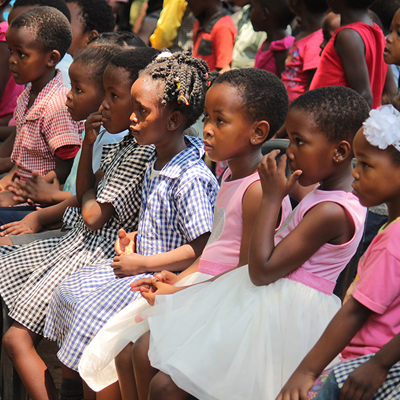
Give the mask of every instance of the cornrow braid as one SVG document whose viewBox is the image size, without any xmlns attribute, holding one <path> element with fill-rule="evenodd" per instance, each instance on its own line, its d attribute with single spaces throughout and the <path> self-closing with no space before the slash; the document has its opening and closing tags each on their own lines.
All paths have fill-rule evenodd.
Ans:
<svg viewBox="0 0 400 400">
<path fill-rule="evenodd" d="M 192 57 L 188 51 L 171 54 L 163 51 L 159 56 L 141 72 L 141 75 L 147 75 L 156 80 L 160 79 L 164 81 L 165 85 L 162 104 L 166 106 L 174 106 L 188 118 L 187 128 L 195 123 L 202 113 L 204 109 L 204 104 L 205 96 L 209 83 L 209 69 L 205 61 Z"/>
</svg>

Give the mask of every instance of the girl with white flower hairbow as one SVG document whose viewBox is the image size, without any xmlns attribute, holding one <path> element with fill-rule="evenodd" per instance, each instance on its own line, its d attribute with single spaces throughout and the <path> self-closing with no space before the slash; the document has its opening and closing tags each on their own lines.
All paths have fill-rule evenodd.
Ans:
<svg viewBox="0 0 400 400">
<path fill-rule="evenodd" d="M 400 388 L 398 384 L 400 375 L 400 276 L 400 113 L 391 105 L 386 105 L 370 112 L 370 116 L 355 136 L 353 147 L 357 162 L 353 175 L 353 192 L 359 199 L 361 204 L 368 207 L 386 203 L 389 212 L 388 221 L 373 240 L 359 264 L 357 277 L 348 293 L 347 301 L 332 320 L 320 339 L 304 359 L 288 381 L 277 398 L 281 400 L 299 399 L 308 400 L 309 390 L 314 384 L 314 389 L 325 381 L 315 400 L 330 399 L 376 399 L 400 398 Z M 343 362 L 336 366 L 331 370 L 325 370 L 315 384 L 315 380 L 334 357 L 341 352 Z"/>
</svg>

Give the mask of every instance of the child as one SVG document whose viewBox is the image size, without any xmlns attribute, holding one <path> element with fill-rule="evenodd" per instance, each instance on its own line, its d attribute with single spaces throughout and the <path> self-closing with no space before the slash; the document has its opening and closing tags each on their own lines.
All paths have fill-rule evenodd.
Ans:
<svg viewBox="0 0 400 400">
<path fill-rule="evenodd" d="M 341 25 L 327 45 L 322 54 L 320 64 L 311 84 L 310 90 L 321 87 L 338 85 L 350 87 L 362 95 L 366 100 L 370 107 L 375 108 L 380 106 L 387 73 L 387 66 L 384 62 L 382 56 L 385 45 L 385 39 L 381 29 L 369 18 L 368 9 L 374 0 L 336 0 L 329 3 L 333 12 L 341 14 Z M 393 87 L 387 89 L 393 92 Z M 392 78 L 391 74 L 387 78 Z"/>
<path fill-rule="evenodd" d="M 193 52 L 193 56 L 200 58 L 206 61 L 211 71 L 218 71 L 223 72 L 228 69 L 231 62 L 234 43 L 234 39 L 236 34 L 236 29 L 230 16 L 224 14 L 221 2 L 220 0 L 205 0 L 201 1 L 193 0 L 189 0 L 188 5 L 196 18 L 196 21 L 193 30 L 193 41 L 194 45 Z"/>
<path fill-rule="evenodd" d="M 50 398 L 51 384 L 45 390 L 45 366 L 34 349 L 41 338 L 47 306 L 51 293 L 56 286 L 71 273 L 85 266 L 112 256 L 114 252 L 113 246 L 119 228 L 135 229 L 141 200 L 141 185 L 145 170 L 152 148 L 138 145 L 130 135 L 121 142 L 110 146 L 100 168 L 95 175 L 92 170 L 91 159 L 92 143 L 97 135 L 90 128 L 93 123 L 98 129 L 99 119 L 97 114 L 87 121 L 86 136 L 83 144 L 84 156 L 78 172 L 77 197 L 70 197 L 66 202 L 70 207 L 66 209 L 65 203 L 30 214 L 27 218 L 37 224 L 51 224 L 59 221 L 65 211 L 64 220 L 66 224 L 74 227 L 68 234 L 61 238 L 52 238 L 35 242 L 24 246 L 2 246 L 0 250 L 2 268 L 0 268 L 1 282 L 0 293 L 10 311 L 10 316 L 16 321 L 5 335 L 3 343 L 31 397 L 36 398 Z M 101 47 L 97 47 L 85 50 L 86 55 L 91 54 L 97 57 L 89 62 L 82 53 L 72 65 L 71 76 L 73 83 L 73 89 L 69 96 L 69 103 L 72 108 L 80 101 L 84 104 L 89 101 L 87 87 L 96 85 L 96 80 L 88 80 L 88 76 L 95 76 L 100 61 Z M 130 66 L 119 67 L 119 59 L 107 69 L 105 78 L 129 88 L 135 75 L 154 57 L 154 50 L 145 48 L 136 50 L 135 57 L 129 60 Z M 124 121 L 128 125 L 129 121 L 127 117 L 120 120 L 104 119 L 104 124 L 110 132 L 116 132 L 120 127 L 118 123 Z M 129 96 L 120 107 L 126 112 L 131 105 Z M 81 92 L 77 82 L 86 83 Z"/>
<path fill-rule="evenodd" d="M 322 26 L 323 40 L 320 45 L 321 50 L 320 55 L 321 55 L 323 51 L 327 44 L 334 34 L 336 30 L 340 27 L 340 15 L 336 14 L 332 12 L 329 12 L 324 18 L 322 22 Z"/>
<path fill-rule="evenodd" d="M 154 144 L 156 150 L 149 162 L 143 185 L 142 205 L 136 237 L 136 253 L 127 254 L 117 246 L 118 255 L 111 260 L 85 268 L 62 283 L 52 297 L 47 313 L 44 335 L 57 343 L 60 348 L 58 356 L 63 365 L 63 371 L 70 375 L 76 371 L 81 353 L 91 339 L 110 317 L 138 297 L 138 293 L 131 293 L 129 285 L 132 281 L 162 270 L 181 271 L 193 263 L 200 255 L 207 241 L 212 224 L 212 214 L 218 186 L 214 176 L 201 159 L 204 151 L 200 139 L 183 135 L 183 131 L 197 120 L 203 111 L 205 93 L 207 88 L 208 68 L 204 61 L 192 57 L 187 53 L 167 53 L 162 53 L 142 73 L 131 89 L 133 108 L 130 130 L 140 145 Z"/>
<path fill-rule="evenodd" d="M 384 60 L 386 64 L 393 65 L 400 65 L 400 39 L 398 34 L 397 34 L 400 27 L 400 8 L 394 15 L 390 28 L 389 34 L 386 38 L 386 43 L 383 54 Z"/>
<path fill-rule="evenodd" d="M 259 49 L 256 54 L 254 67 L 266 70 L 273 73 L 279 77 L 285 68 L 285 61 L 289 49 L 292 45 L 295 39 L 293 36 L 289 36 L 287 32 L 287 27 L 293 19 L 294 15 L 291 11 L 287 2 L 284 0 L 279 3 L 273 0 L 252 0 L 252 9 L 250 17 L 255 31 L 265 31 L 267 34 L 267 39 Z"/>
<path fill-rule="evenodd" d="M 353 191 L 365 207 L 386 203 L 389 211 L 388 222 L 374 239 L 359 264 L 358 277 L 347 301 L 331 322 L 317 343 L 301 363 L 283 389 L 278 399 L 308 399 L 307 394 L 315 380 L 331 360 L 341 351 L 343 361 L 375 352 L 382 348 L 387 342 L 400 333 L 398 314 L 400 301 L 398 238 L 399 223 L 400 175 L 400 142 L 399 129 L 400 114 L 391 104 L 370 112 L 370 116 L 358 132 L 354 140 L 354 152 L 357 159 L 357 165 L 353 172 Z M 339 364 L 331 378 L 339 383 L 343 383 L 349 371 L 349 366 L 342 368 Z M 384 359 L 392 359 L 394 354 L 383 350 L 376 359 L 378 363 L 391 364 Z M 390 398 L 385 396 L 380 398 Z"/>
<path fill-rule="evenodd" d="M 285 85 L 288 92 L 290 102 L 308 90 L 311 82 L 320 60 L 319 54 L 320 50 L 319 46 L 323 39 L 321 27 L 323 19 L 328 8 L 325 0 L 290 0 L 289 4 L 298 17 L 300 33 L 296 37 L 285 63 L 285 70 L 282 74 L 282 80 Z"/>
<path fill-rule="evenodd" d="M 4 19 L 3 13 L 5 8 L 9 5 L 10 0 L 1 0 L 0 3 L 0 126 L 6 126 L 12 117 L 16 104 L 17 98 L 22 92 L 25 86 L 16 84 L 10 72 L 8 58 L 9 60 L 9 52 L 5 37 L 6 32 L 9 24 Z"/>
<path fill-rule="evenodd" d="M 262 158 L 261 151 L 261 144 L 271 137 L 284 120 L 288 104 L 286 91 L 279 79 L 271 74 L 255 69 L 229 71 L 218 77 L 206 95 L 205 108 L 204 143 L 208 155 L 214 161 L 227 159 L 230 167 L 222 178 L 221 187 L 217 196 L 212 234 L 199 260 L 178 276 L 165 271 L 155 276 L 168 284 L 174 283 L 180 286 L 203 281 L 231 269 L 248 263 L 249 243 L 262 193 L 257 168 Z M 86 349 L 79 366 L 80 373 L 93 389 L 100 390 L 117 379 L 113 359 L 131 340 L 130 330 L 138 312 L 148 311 L 149 306 L 143 298 L 130 304 L 108 322 L 96 336 Z M 121 374 L 133 369 L 129 354 L 129 364 L 118 369 L 120 386 L 124 389 L 125 382 Z M 291 208 L 287 197 L 282 204 L 281 222 L 285 220 Z M 223 115 L 230 124 L 218 124 L 218 118 Z M 131 284 L 134 290 L 143 283 L 138 281 Z M 132 371 L 127 381 L 132 382 Z M 133 387 L 124 392 L 135 391 Z M 257 135 L 255 129 L 260 131 Z"/>
<path fill-rule="evenodd" d="M 20 84 L 32 83 L 22 94 L 19 98 L 17 107 L 15 111 L 16 125 L 16 138 L 10 160 L 17 165 L 0 182 L 3 188 L 5 183 L 12 179 L 14 174 L 23 181 L 30 178 L 33 170 L 37 170 L 43 176 L 54 170 L 59 181 L 63 183 L 68 175 L 73 159 L 80 147 L 83 123 L 73 121 L 65 104 L 65 97 L 68 89 L 63 86 L 61 72 L 57 71 L 55 66 L 67 50 L 71 42 L 71 29 L 68 21 L 62 13 L 52 7 L 40 7 L 23 13 L 13 20 L 7 32 L 7 42 L 11 51 L 10 60 L 10 68 L 15 81 Z M 5 206 L 14 204 L 12 193 L 3 189 L 0 195 L 0 204 Z"/>
<path fill-rule="evenodd" d="M 285 176 L 286 156 L 282 156 L 277 166 L 275 159 L 279 151 L 274 151 L 263 159 L 259 169 L 263 195 L 251 241 L 248 266 L 237 268 L 212 282 L 200 284 L 168 296 L 157 296 L 154 316 L 148 319 L 151 337 L 149 353 L 149 333 L 142 336 L 133 347 L 134 368 L 139 397 L 144 399 L 150 386 L 149 399 L 184 399 L 189 394 L 197 398 L 225 399 L 229 398 L 274 399 L 286 378 L 317 339 L 340 305 L 340 300 L 332 295 L 336 279 L 355 251 L 361 238 L 366 211 L 351 192 L 351 139 L 368 113 L 367 103 L 354 91 L 339 87 L 307 92 L 292 103 L 286 118 L 286 127 L 291 142 L 286 152 L 290 168 L 295 171 L 288 181 Z M 303 186 L 320 183 L 319 187 L 304 198 L 294 212 L 293 218 L 276 234 L 274 243 L 274 232 L 281 202 L 296 180 Z M 143 295 L 150 298 L 155 296 L 144 291 Z M 160 282 L 153 282 L 156 289 Z"/>
</svg>

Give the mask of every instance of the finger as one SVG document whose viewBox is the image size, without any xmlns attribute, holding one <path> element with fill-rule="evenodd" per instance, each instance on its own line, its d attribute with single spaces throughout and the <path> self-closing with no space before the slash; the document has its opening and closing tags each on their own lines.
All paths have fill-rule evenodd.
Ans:
<svg viewBox="0 0 400 400">
<path fill-rule="evenodd" d="M 280 154 L 280 150 L 276 149 L 277 150 L 273 150 L 268 154 L 267 155 L 267 160 L 268 168 L 276 168 L 276 157 Z"/>
<path fill-rule="evenodd" d="M 293 187 L 295 184 L 299 179 L 302 173 L 302 171 L 300 170 L 295 170 L 290 176 L 288 180 L 287 185 L 288 191 L 290 191 Z"/>
<path fill-rule="evenodd" d="M 144 298 L 145 298 L 150 305 L 153 306 L 154 304 L 155 297 L 154 294 L 153 294 L 149 292 L 142 291 L 141 293 L 143 297 Z"/>
</svg>

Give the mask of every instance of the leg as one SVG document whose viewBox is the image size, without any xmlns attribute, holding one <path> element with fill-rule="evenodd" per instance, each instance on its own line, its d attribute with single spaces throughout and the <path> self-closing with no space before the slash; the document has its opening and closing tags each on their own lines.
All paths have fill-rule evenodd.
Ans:
<svg viewBox="0 0 400 400">
<path fill-rule="evenodd" d="M 51 400 L 58 399 L 57 393 L 52 379 L 47 367 L 36 351 L 36 347 L 40 341 L 42 337 L 32 332 L 15 321 L 3 338 L 3 342 L 4 350 L 14 365 L 20 377 L 32 400 Z"/>
<path fill-rule="evenodd" d="M 133 346 L 132 351 L 132 357 L 137 390 L 139 400 L 147 400 L 148 396 L 149 386 L 151 381 L 158 371 L 151 366 L 148 358 L 149 342 L 150 336 L 150 332 L 147 332 L 139 338 Z"/>
<path fill-rule="evenodd" d="M 118 382 L 114 382 L 116 383 L 112 384 L 96 394 L 96 400 L 122 400 L 121 393 Z M 132 378 L 133 380 L 133 375 Z"/>
<path fill-rule="evenodd" d="M 149 393 L 149 400 L 187 400 L 193 398 L 191 395 L 181 389 L 174 383 L 170 377 L 164 373 L 160 371 L 156 375 L 152 380 L 150 384 Z"/>
<path fill-rule="evenodd" d="M 62 379 L 60 396 L 61 400 L 81 400 L 84 394 L 82 380 L 79 373 L 69 368 L 62 363 L 60 363 L 62 371 L 63 378 Z M 95 399 L 95 397 L 92 398 Z"/>
<path fill-rule="evenodd" d="M 118 374 L 119 384 L 123 400 L 138 400 L 137 390 L 136 385 L 131 354 L 132 352 L 133 343 L 129 343 L 115 358 L 115 362 L 116 368 Z"/>
</svg>

